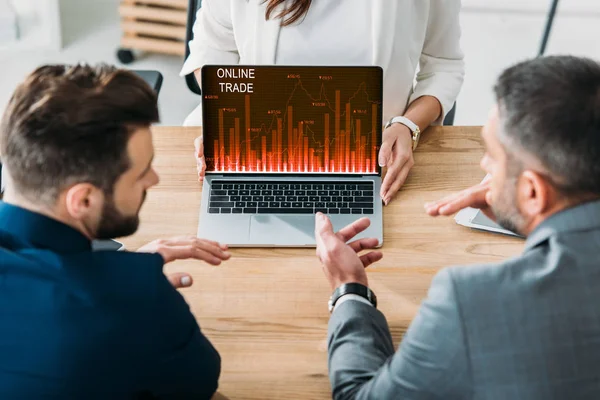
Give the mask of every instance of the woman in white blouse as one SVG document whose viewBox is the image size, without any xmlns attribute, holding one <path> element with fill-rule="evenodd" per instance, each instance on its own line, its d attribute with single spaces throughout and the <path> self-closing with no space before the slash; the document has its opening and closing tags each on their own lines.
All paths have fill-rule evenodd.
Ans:
<svg viewBox="0 0 600 400">
<path fill-rule="evenodd" d="M 433 124 L 441 124 L 445 115 L 451 110 L 463 82 L 464 70 L 463 55 L 459 46 L 460 33 L 459 18 L 460 0 L 203 0 L 194 28 L 194 38 L 189 44 L 191 52 L 180 74 L 186 75 L 195 71 L 198 82 L 200 68 L 206 64 L 347 65 L 380 65 L 384 71 L 383 116 L 385 125 L 379 157 L 379 165 L 388 168 L 381 187 L 381 196 L 385 204 L 389 202 L 405 181 L 413 164 L 413 151 L 420 133 Z M 199 137 L 195 142 L 199 180 L 203 179 L 205 167 L 202 141 Z M 202 125 L 201 107 L 197 107 L 186 120 L 184 125 Z"/>
</svg>

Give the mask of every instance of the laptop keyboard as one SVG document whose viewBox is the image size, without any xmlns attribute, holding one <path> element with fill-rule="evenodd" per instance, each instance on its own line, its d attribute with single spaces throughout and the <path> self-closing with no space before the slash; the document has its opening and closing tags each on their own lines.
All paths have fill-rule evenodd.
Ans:
<svg viewBox="0 0 600 400">
<path fill-rule="evenodd" d="M 277 182 L 271 181 L 267 182 L 235 181 L 216 180 L 212 182 L 209 203 L 209 214 L 313 214 L 319 212 L 330 214 L 373 214 L 374 208 L 374 201 L 373 182 L 354 182 L 340 184 L 327 182 Z"/>
</svg>

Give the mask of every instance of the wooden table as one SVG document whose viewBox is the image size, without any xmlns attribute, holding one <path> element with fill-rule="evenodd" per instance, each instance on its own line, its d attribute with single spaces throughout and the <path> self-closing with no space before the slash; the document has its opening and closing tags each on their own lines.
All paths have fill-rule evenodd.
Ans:
<svg viewBox="0 0 600 400">
<path fill-rule="evenodd" d="M 327 372 L 326 336 L 329 317 L 326 303 L 331 292 L 312 249 L 233 249 L 233 259 L 216 268 L 193 260 L 169 264 L 167 271 L 188 271 L 196 281 L 193 287 L 182 291 L 202 329 L 223 356 L 219 393 L 231 399 L 300 399 L 331 398 Z M 389 322 L 395 343 L 399 342 L 425 296 L 433 276 L 442 266 L 491 262 L 518 254 L 523 246 L 523 241 L 515 238 L 473 231 L 455 224 L 451 218 L 430 218 L 424 213 L 423 204 L 478 182 L 485 176 L 478 166 L 483 150 L 478 127 L 445 127 L 428 129 L 415 155 L 416 164 L 398 197 L 384 211 L 384 260 L 369 269 L 369 281 Z M 155 167 L 161 178 L 160 185 L 150 190 L 141 214 L 141 227 L 136 235 L 123 241 L 130 250 L 157 238 L 182 235 L 196 235 L 202 189 L 196 179 L 196 168 L 193 156 L 193 138 L 201 133 L 198 128 L 154 128 L 154 141 L 156 149 Z"/>
</svg>

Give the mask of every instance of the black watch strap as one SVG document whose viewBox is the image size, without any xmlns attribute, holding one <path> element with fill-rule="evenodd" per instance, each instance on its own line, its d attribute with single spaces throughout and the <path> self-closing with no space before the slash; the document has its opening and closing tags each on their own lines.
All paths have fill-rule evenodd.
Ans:
<svg viewBox="0 0 600 400">
<path fill-rule="evenodd" d="M 375 294 L 371 289 L 366 286 L 359 283 L 348 283 L 340 286 L 334 291 L 330 298 L 329 303 L 329 311 L 332 312 L 338 300 L 343 296 L 347 294 L 353 294 L 358 295 L 362 297 L 368 301 L 375 307 L 377 307 L 377 298 Z"/>
</svg>

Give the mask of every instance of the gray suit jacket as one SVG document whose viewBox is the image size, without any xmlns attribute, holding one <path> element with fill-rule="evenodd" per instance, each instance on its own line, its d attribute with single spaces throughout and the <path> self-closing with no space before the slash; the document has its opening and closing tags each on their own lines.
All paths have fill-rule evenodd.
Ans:
<svg viewBox="0 0 600 400">
<path fill-rule="evenodd" d="M 600 202 L 591 202 L 556 214 L 542 223 L 528 238 L 523 255 L 499 264 L 444 269 L 434 278 L 427 297 L 395 353 L 387 323 L 383 314 L 367 304 L 354 300 L 346 301 L 335 309 L 329 323 L 329 368 L 334 399 L 540 399 L 600 399 Z"/>
</svg>

